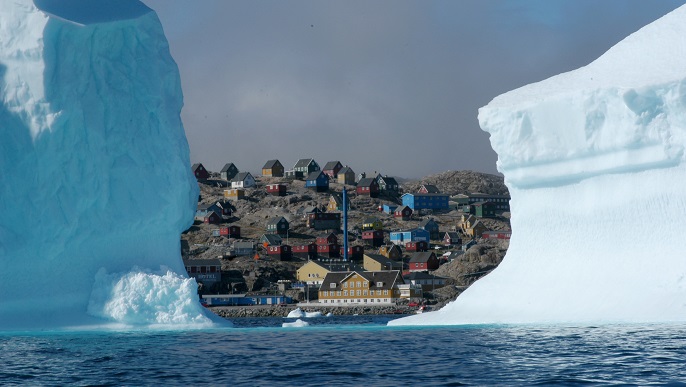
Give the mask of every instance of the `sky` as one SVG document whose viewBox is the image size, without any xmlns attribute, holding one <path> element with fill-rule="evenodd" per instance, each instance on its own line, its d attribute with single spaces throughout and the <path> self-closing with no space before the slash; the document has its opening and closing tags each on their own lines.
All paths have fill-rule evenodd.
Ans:
<svg viewBox="0 0 686 387">
<path fill-rule="evenodd" d="M 268 159 L 279 159 L 288 170 L 301 158 L 314 158 L 321 166 L 336 159 L 356 172 L 380 173 L 412 179 L 449 170 L 471 170 L 495 174 L 497 155 L 491 149 L 487 133 L 480 130 L 477 119 L 478 110 L 499 94 L 588 64 L 625 37 L 686 2 L 682 0 L 343 0 L 332 1 L 316 0 L 142 0 L 158 13 L 180 72 L 185 104 L 181 114 L 191 151 L 191 163 L 201 162 L 210 171 L 219 171 L 225 163 L 232 162 L 242 171 L 257 173 Z"/>
</svg>

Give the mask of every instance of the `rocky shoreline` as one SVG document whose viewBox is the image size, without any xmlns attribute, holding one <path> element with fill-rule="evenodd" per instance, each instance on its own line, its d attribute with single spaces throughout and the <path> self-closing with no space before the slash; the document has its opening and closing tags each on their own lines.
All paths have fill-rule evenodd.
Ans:
<svg viewBox="0 0 686 387">
<path fill-rule="evenodd" d="M 331 313 L 334 315 L 377 315 L 396 314 L 407 315 L 416 313 L 417 308 L 404 305 L 389 305 L 385 306 L 343 306 L 339 307 L 311 306 L 300 307 L 303 312 L 320 312 L 324 315 Z M 220 306 L 207 308 L 212 312 L 223 318 L 242 318 L 265 317 L 285 317 L 292 311 L 299 307 L 293 304 L 286 306 L 250 306 L 224 307 Z"/>
</svg>

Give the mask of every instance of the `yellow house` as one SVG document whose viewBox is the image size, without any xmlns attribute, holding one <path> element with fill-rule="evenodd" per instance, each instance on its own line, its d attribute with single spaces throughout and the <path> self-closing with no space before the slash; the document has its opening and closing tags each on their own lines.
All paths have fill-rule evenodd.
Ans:
<svg viewBox="0 0 686 387">
<path fill-rule="evenodd" d="M 347 272 L 351 270 L 357 269 L 357 266 L 349 263 L 344 263 L 326 264 L 315 261 L 309 261 L 296 271 L 296 277 L 299 282 L 303 282 L 312 285 L 320 285 L 327 274 L 331 272 Z"/>
<path fill-rule="evenodd" d="M 402 268 L 402 262 L 397 262 L 383 256 L 379 254 L 364 254 L 363 259 L 363 264 L 364 270 L 369 271 L 375 271 L 394 270 L 392 269 L 401 270 Z"/>
<path fill-rule="evenodd" d="M 402 251 L 399 246 L 394 244 L 389 244 L 391 245 L 384 245 L 379 248 L 379 254 L 393 260 L 397 260 L 401 259 L 403 254 Z"/>
<path fill-rule="evenodd" d="M 367 217 L 363 222 L 362 226 L 362 230 L 383 230 L 383 224 L 378 218 L 374 217 Z"/>
<path fill-rule="evenodd" d="M 245 195 L 245 191 L 242 189 L 234 188 L 236 189 L 230 189 L 224 190 L 224 196 L 226 199 L 235 200 L 244 199 Z"/>
<path fill-rule="evenodd" d="M 327 206 L 327 210 L 330 212 L 341 211 L 343 211 L 343 201 L 342 194 L 337 193 L 333 193 L 331 196 Z M 350 202 L 349 199 L 347 204 L 349 211 L 350 209 Z"/>
<path fill-rule="evenodd" d="M 458 226 L 463 233 L 468 236 L 475 237 L 480 237 L 484 231 L 487 231 L 488 229 L 480 220 L 473 215 L 462 215 L 460 222 L 458 222 Z"/>
<path fill-rule="evenodd" d="M 391 304 L 397 302 L 401 297 L 401 293 L 398 286 L 405 283 L 399 271 L 394 270 L 392 271 L 385 271 L 363 272 L 359 271 L 345 272 L 334 272 L 327 274 L 322 283 L 318 294 L 320 303 L 327 304 L 342 305 L 359 304 L 376 305 Z"/>
</svg>

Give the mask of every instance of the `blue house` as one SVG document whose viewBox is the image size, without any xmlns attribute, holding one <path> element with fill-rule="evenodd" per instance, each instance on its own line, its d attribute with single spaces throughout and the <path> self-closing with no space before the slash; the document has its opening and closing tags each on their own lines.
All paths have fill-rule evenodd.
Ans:
<svg viewBox="0 0 686 387">
<path fill-rule="evenodd" d="M 394 204 L 384 204 L 382 207 L 383 212 L 389 214 L 393 214 L 395 210 L 398 206 Z"/>
<path fill-rule="evenodd" d="M 328 191 L 329 187 L 329 176 L 325 174 L 321 171 L 316 171 L 309 174 L 306 179 L 305 187 L 312 188 L 319 192 L 323 192 Z"/>
<path fill-rule="evenodd" d="M 402 194 L 402 204 L 408 206 L 413 210 L 428 209 L 432 209 L 449 210 L 449 195 L 445 194 L 429 194 L 411 193 Z"/>
<path fill-rule="evenodd" d="M 423 229 L 412 229 L 414 230 L 391 232 L 390 235 L 390 241 L 397 245 L 403 245 L 407 242 L 414 242 L 423 241 L 430 242 L 430 232 Z"/>
</svg>

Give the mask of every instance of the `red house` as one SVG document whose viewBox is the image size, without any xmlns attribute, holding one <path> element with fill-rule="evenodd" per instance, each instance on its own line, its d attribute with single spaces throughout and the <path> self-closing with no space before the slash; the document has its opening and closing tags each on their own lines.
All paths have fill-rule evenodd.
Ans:
<svg viewBox="0 0 686 387">
<path fill-rule="evenodd" d="M 337 236 L 333 233 L 329 233 L 328 235 L 319 237 L 316 238 L 316 244 L 319 245 L 338 244 L 338 240 Z"/>
<path fill-rule="evenodd" d="M 191 169 L 195 176 L 197 180 L 204 180 L 209 179 L 210 175 L 209 173 L 201 163 L 197 163 L 192 165 Z"/>
<path fill-rule="evenodd" d="M 430 271 L 438 269 L 439 266 L 439 262 L 436 256 L 433 252 L 415 252 L 412 256 L 409 262 L 409 272 L 424 271 Z"/>
<path fill-rule="evenodd" d="M 338 161 L 330 161 L 325 164 L 325 165 L 322 171 L 324 174 L 328 175 L 331 179 L 337 178 L 338 173 L 343 167 L 343 165 Z"/>
<path fill-rule="evenodd" d="M 298 257 L 310 259 L 315 259 L 317 255 L 317 246 L 314 242 L 309 244 L 301 245 L 296 245 L 292 247 L 292 251 L 293 255 Z"/>
<path fill-rule="evenodd" d="M 286 261 L 291 259 L 292 255 L 292 251 L 291 246 L 282 244 L 283 245 L 271 245 L 267 247 L 267 252 L 270 257 L 275 258 L 282 261 Z"/>
<path fill-rule="evenodd" d="M 358 183 L 356 190 L 356 194 L 363 196 L 369 196 L 375 198 L 379 196 L 380 189 L 377 180 L 373 178 L 362 178 Z"/>
<path fill-rule="evenodd" d="M 225 227 L 221 227 L 220 230 L 220 235 L 229 237 L 230 238 L 239 238 L 241 235 L 241 228 L 238 226 L 233 225 L 231 226 Z"/>
<path fill-rule="evenodd" d="M 266 189 L 268 194 L 270 194 L 276 196 L 286 196 L 287 192 L 287 186 L 283 184 L 269 184 Z"/>
<path fill-rule="evenodd" d="M 511 237 L 511 231 L 484 231 L 481 236 L 482 238 L 487 239 L 510 239 Z"/>
<path fill-rule="evenodd" d="M 340 245 L 336 244 L 319 245 L 315 246 L 317 247 L 317 254 L 320 256 L 330 258 L 339 258 L 340 256 Z"/>
<path fill-rule="evenodd" d="M 407 242 L 405 245 L 406 251 L 411 252 L 424 252 L 428 251 L 429 247 L 429 246 L 428 242 L 424 241 L 417 241 L 415 242 Z"/>
<path fill-rule="evenodd" d="M 363 260 L 364 252 L 364 246 L 357 245 L 355 246 L 349 246 L 348 249 L 348 259 L 352 261 L 359 261 Z M 344 255 L 344 248 L 345 247 L 341 246 L 340 251 L 340 256 L 343 257 Z"/>
<path fill-rule="evenodd" d="M 365 243 L 370 244 L 374 247 L 379 247 L 383 245 L 384 237 L 384 233 L 380 230 L 366 230 L 362 232 L 362 238 Z"/>
<path fill-rule="evenodd" d="M 410 207 L 406 206 L 401 206 L 403 207 L 397 208 L 394 212 L 394 217 L 396 218 L 400 218 L 403 220 L 408 220 L 410 219 L 413 212 L 413 211 Z"/>
<path fill-rule="evenodd" d="M 445 246 L 449 246 L 460 245 L 462 242 L 457 232 L 446 232 L 444 236 L 443 241 Z"/>
<path fill-rule="evenodd" d="M 215 212 L 211 211 L 204 216 L 203 221 L 204 223 L 213 224 L 219 224 L 221 221 L 221 217 Z"/>
</svg>

